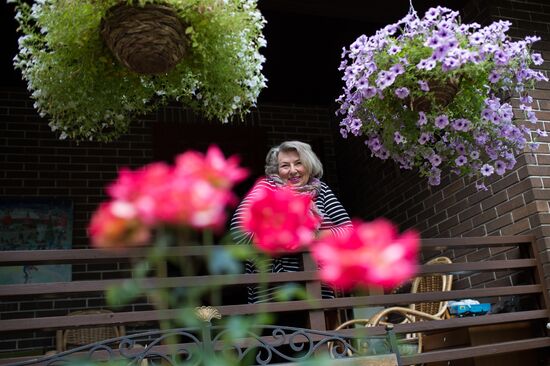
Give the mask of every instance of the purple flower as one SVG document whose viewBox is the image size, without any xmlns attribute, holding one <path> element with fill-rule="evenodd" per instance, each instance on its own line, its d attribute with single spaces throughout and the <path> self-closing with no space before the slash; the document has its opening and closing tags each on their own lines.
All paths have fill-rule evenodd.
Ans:
<svg viewBox="0 0 550 366">
<path fill-rule="evenodd" d="M 368 86 L 366 87 L 361 89 L 361 93 L 364 98 L 368 99 L 374 97 L 377 93 L 377 89 L 373 86 Z"/>
<path fill-rule="evenodd" d="M 421 145 L 423 145 L 431 139 L 431 135 L 428 133 L 423 132 L 419 138 L 418 141 Z"/>
<path fill-rule="evenodd" d="M 432 60 L 440 60 L 444 58 L 449 50 L 449 47 L 445 44 L 446 45 L 441 45 L 436 48 L 435 49 L 432 55 Z"/>
<path fill-rule="evenodd" d="M 441 181 L 440 182 L 441 171 L 440 169 L 433 167 L 430 170 L 428 181 L 429 184 L 433 186 L 435 186 L 439 185 Z"/>
<path fill-rule="evenodd" d="M 394 141 L 398 144 L 402 144 L 406 142 L 406 139 L 397 131 L 395 132 L 394 133 Z"/>
<path fill-rule="evenodd" d="M 494 54 L 495 64 L 500 65 L 506 65 L 508 62 L 510 58 L 510 55 L 505 52 L 501 50 L 497 50 Z"/>
<path fill-rule="evenodd" d="M 451 34 L 448 29 L 442 28 L 437 32 L 437 36 L 444 39 L 450 37 L 451 35 Z"/>
<path fill-rule="evenodd" d="M 379 150 L 380 150 L 381 146 L 382 146 L 378 137 L 370 137 L 369 139 L 365 141 L 365 143 L 371 150 L 371 151 L 375 152 Z"/>
<path fill-rule="evenodd" d="M 475 45 L 483 43 L 484 39 L 484 38 L 481 33 L 477 32 L 473 34 L 469 37 L 470 44 L 471 43 Z"/>
<path fill-rule="evenodd" d="M 475 184 L 476 189 L 479 191 L 487 191 L 488 189 L 483 182 L 478 183 L 477 181 Z"/>
<path fill-rule="evenodd" d="M 430 59 L 423 59 L 415 66 L 419 69 L 422 70 L 422 69 L 426 70 L 430 70 L 434 68 L 436 65 L 436 61 L 432 59 L 428 58 Z"/>
<path fill-rule="evenodd" d="M 424 69 L 426 68 L 427 60 L 425 59 L 423 59 L 416 65 L 418 69 Z"/>
<path fill-rule="evenodd" d="M 400 75 L 404 73 L 405 72 L 405 68 L 404 67 L 401 63 L 398 63 L 390 67 L 390 71 L 394 73 L 396 74 L 394 75 Z"/>
<path fill-rule="evenodd" d="M 429 20 L 435 20 L 440 13 L 440 12 L 439 8 L 430 8 L 425 14 L 425 18 Z"/>
<path fill-rule="evenodd" d="M 400 87 L 395 90 L 395 93 L 398 98 L 402 99 L 406 98 L 409 94 L 409 89 L 405 87 Z"/>
<path fill-rule="evenodd" d="M 489 74 L 489 80 L 491 83 L 495 83 L 499 81 L 500 79 L 500 74 L 494 70 Z"/>
<path fill-rule="evenodd" d="M 392 45 L 387 51 L 389 55 L 394 55 L 401 51 L 401 49 L 400 47 L 396 45 Z"/>
<path fill-rule="evenodd" d="M 432 186 L 437 186 L 441 183 L 440 176 L 429 176 L 428 179 L 428 184 Z"/>
<path fill-rule="evenodd" d="M 440 41 L 439 37 L 435 36 L 432 36 L 425 41 L 424 45 L 433 49 L 434 48 L 438 47 L 440 45 Z"/>
<path fill-rule="evenodd" d="M 455 162 L 456 166 L 462 166 L 467 163 L 467 159 L 466 156 L 462 155 L 461 155 L 455 159 Z"/>
<path fill-rule="evenodd" d="M 436 65 L 436 61 L 434 60 L 428 60 L 426 64 L 426 65 L 425 69 L 428 70 L 432 70 Z"/>
<path fill-rule="evenodd" d="M 474 150 L 475 151 L 471 151 L 470 153 L 470 157 L 475 160 L 476 159 L 478 159 L 480 155 L 479 152 Z"/>
<path fill-rule="evenodd" d="M 440 129 L 442 129 L 446 127 L 449 123 L 448 117 L 445 115 L 440 115 L 435 118 L 435 126 Z"/>
<path fill-rule="evenodd" d="M 427 92 L 430 90 L 428 82 L 421 80 L 419 80 L 418 83 L 420 87 L 421 90 Z"/>
<path fill-rule="evenodd" d="M 493 174 L 494 172 L 494 167 L 488 164 L 485 164 L 481 167 L 480 172 L 483 176 L 487 176 L 487 177 Z"/>
<path fill-rule="evenodd" d="M 376 81 L 377 85 L 380 89 L 384 89 L 389 86 L 392 85 L 395 80 L 396 74 L 390 71 L 381 71 L 378 75 L 378 77 Z"/>
<path fill-rule="evenodd" d="M 494 112 L 494 111 L 488 108 L 487 108 L 483 110 L 481 115 L 483 119 L 489 121 L 487 120 L 492 120 Z"/>
<path fill-rule="evenodd" d="M 356 118 L 352 119 L 349 125 L 350 129 L 351 132 L 356 136 L 360 135 L 361 133 L 362 122 L 359 118 Z"/>
<path fill-rule="evenodd" d="M 440 156 L 436 154 L 432 154 L 428 159 L 430 163 L 431 163 L 433 167 L 436 167 L 440 165 L 442 161 L 441 157 Z"/>
<path fill-rule="evenodd" d="M 469 120 L 462 118 L 461 118 L 454 120 L 452 123 L 452 128 L 457 131 L 467 131 L 470 129 L 471 123 Z"/>
<path fill-rule="evenodd" d="M 523 104 L 531 104 L 533 100 L 533 98 L 529 95 L 524 95 L 520 97 L 520 102 Z"/>
<path fill-rule="evenodd" d="M 491 146 L 487 146 L 486 145 L 485 150 L 487 154 L 491 160 L 496 160 L 498 156 L 498 154 L 496 150 Z"/>
<path fill-rule="evenodd" d="M 534 64 L 537 65 L 541 65 L 544 61 L 540 53 L 533 53 L 531 56 L 531 58 Z"/>
<path fill-rule="evenodd" d="M 387 150 L 382 146 L 376 155 L 376 156 L 382 160 L 387 160 L 390 156 L 390 154 L 388 150 Z"/>
<path fill-rule="evenodd" d="M 495 172 L 499 175 L 501 176 L 504 175 L 506 169 L 506 165 L 503 161 L 499 160 L 496 160 L 495 163 Z"/>
<path fill-rule="evenodd" d="M 454 69 L 458 67 L 459 65 L 459 63 L 457 59 L 453 57 L 446 57 L 443 62 L 442 67 L 443 70 L 445 71 L 449 71 Z"/>
<path fill-rule="evenodd" d="M 419 118 L 417 122 L 418 127 L 419 126 L 422 126 L 427 124 L 427 118 L 425 112 L 420 111 L 419 114 Z"/>
</svg>

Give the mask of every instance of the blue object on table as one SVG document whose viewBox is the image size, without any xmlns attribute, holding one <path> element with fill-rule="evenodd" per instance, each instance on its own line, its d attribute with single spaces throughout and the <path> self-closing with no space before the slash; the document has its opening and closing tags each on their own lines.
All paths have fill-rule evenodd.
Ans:
<svg viewBox="0 0 550 366">
<path fill-rule="evenodd" d="M 469 316 L 483 315 L 489 312 L 491 308 L 491 303 L 481 303 L 479 304 L 458 304 L 449 306 L 449 313 L 458 316 L 458 317 Z"/>
</svg>

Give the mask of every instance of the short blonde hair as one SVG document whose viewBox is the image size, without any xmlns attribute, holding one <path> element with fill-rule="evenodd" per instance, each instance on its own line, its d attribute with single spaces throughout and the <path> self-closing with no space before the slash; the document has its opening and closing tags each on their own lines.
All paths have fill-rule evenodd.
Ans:
<svg viewBox="0 0 550 366">
<path fill-rule="evenodd" d="M 270 149 L 266 157 L 265 171 L 266 175 L 278 174 L 278 156 L 279 152 L 296 151 L 298 154 L 302 163 L 311 177 L 320 178 L 323 176 L 323 166 L 319 159 L 309 144 L 299 141 L 285 141 L 279 145 Z"/>
</svg>

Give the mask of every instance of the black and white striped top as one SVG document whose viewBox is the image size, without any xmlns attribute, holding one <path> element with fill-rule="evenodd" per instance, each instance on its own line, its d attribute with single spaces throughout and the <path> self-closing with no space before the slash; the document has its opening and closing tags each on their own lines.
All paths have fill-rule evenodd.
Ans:
<svg viewBox="0 0 550 366">
<path fill-rule="evenodd" d="M 348 214 L 326 183 L 321 182 L 319 193 L 315 199 L 315 204 L 319 212 L 322 216 L 322 220 L 320 228 L 321 231 L 328 231 L 333 235 L 338 236 L 342 235 L 351 228 L 352 224 Z M 236 243 L 241 244 L 250 244 L 252 241 L 252 233 L 245 232 L 242 225 L 245 210 L 249 208 L 255 197 L 262 188 L 273 190 L 279 189 L 276 183 L 268 178 L 263 178 L 257 182 L 241 202 L 231 220 L 231 234 Z M 270 272 L 274 273 L 283 272 L 294 272 L 300 270 L 301 265 L 299 257 L 293 256 L 283 257 L 270 259 L 265 268 L 270 268 Z M 268 302 L 273 300 L 275 291 L 281 286 L 272 286 L 266 289 L 261 289 L 257 286 L 250 286 L 248 289 L 248 303 L 255 303 Z M 327 286 L 323 286 L 323 298 L 330 298 L 334 297 L 334 291 Z M 246 262 L 246 273 L 256 273 L 259 271 L 252 262 Z"/>
</svg>

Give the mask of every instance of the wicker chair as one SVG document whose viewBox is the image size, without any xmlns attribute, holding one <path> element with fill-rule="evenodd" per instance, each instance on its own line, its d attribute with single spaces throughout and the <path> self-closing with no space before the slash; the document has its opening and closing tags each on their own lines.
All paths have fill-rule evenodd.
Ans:
<svg viewBox="0 0 550 366">
<path fill-rule="evenodd" d="M 85 345 L 96 342 L 125 335 L 125 326 L 120 326 L 110 325 L 108 326 L 80 327 L 61 330 L 58 330 L 56 336 L 57 347 L 56 352 L 62 352 L 75 347 Z M 110 310 L 101 310 L 89 310 L 77 311 L 69 313 L 68 316 L 81 315 L 112 313 Z"/>
<path fill-rule="evenodd" d="M 447 301 L 441 301 L 437 302 L 431 302 L 411 304 L 407 307 L 403 307 L 397 306 L 384 309 L 375 314 L 368 319 L 355 319 L 347 321 L 336 328 L 338 330 L 358 325 L 363 326 L 376 326 L 381 325 L 410 323 L 427 320 L 438 320 L 448 318 Z M 411 287 L 411 293 L 420 293 L 431 292 L 450 291 L 452 287 L 452 282 L 453 276 L 450 274 L 435 274 L 435 273 L 414 278 Z M 409 344 L 413 344 L 419 354 L 422 350 L 422 334 L 407 334 L 403 343 Z M 425 263 L 428 265 L 439 264 L 448 264 L 453 262 L 447 257 L 437 257 Z M 358 348 L 363 352 L 368 352 L 368 342 L 363 342 Z M 393 323 L 390 318 L 397 315 L 401 320 Z"/>
</svg>

